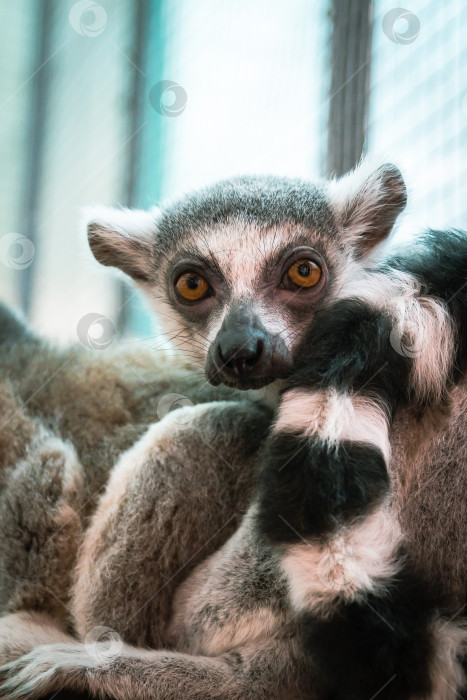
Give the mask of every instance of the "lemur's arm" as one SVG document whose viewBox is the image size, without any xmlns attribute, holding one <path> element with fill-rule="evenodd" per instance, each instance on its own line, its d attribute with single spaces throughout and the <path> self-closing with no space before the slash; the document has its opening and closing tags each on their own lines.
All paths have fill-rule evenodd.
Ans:
<svg viewBox="0 0 467 700">
<path fill-rule="evenodd" d="M 390 259 L 383 267 L 367 273 L 364 279 L 351 282 L 327 308 L 318 313 L 303 344 L 300 365 L 285 389 L 259 481 L 261 494 L 258 524 L 261 534 L 279 547 L 293 607 L 302 615 L 305 642 L 335 698 L 366 698 L 382 691 L 381 697 L 401 699 L 430 689 L 430 678 L 435 698 L 444 698 L 442 667 L 455 664 L 454 646 L 449 642 L 448 626 L 440 626 L 425 586 L 411 574 L 396 513 L 391 506 L 389 429 L 395 409 L 401 402 L 423 405 L 441 400 L 448 384 L 457 380 L 466 366 L 467 324 L 467 235 L 454 232 L 447 234 L 427 233 L 423 247 L 409 256 Z M 345 678 L 345 692 L 337 686 Z"/>
<path fill-rule="evenodd" d="M 50 697 L 70 698 L 80 693 L 79 697 L 110 698 L 117 700 L 263 700 L 279 697 L 289 697 L 286 689 L 293 671 L 298 672 L 288 651 L 290 643 L 272 639 L 269 644 L 253 643 L 215 657 L 194 655 L 163 650 L 157 651 L 124 645 L 111 657 L 106 650 L 92 649 L 84 644 L 55 644 L 41 646 L 4 668 L 13 674 L 0 690 L 2 699 L 14 700 Z"/>
</svg>

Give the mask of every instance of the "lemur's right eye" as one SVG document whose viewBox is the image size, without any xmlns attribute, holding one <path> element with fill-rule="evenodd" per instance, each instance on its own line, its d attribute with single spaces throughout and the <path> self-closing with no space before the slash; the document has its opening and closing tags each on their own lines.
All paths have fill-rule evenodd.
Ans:
<svg viewBox="0 0 467 700">
<path fill-rule="evenodd" d="M 206 280 L 198 274 L 194 272 L 186 272 L 177 279 L 175 286 L 177 293 L 184 299 L 190 301 L 198 301 L 205 297 L 209 291 L 209 286 Z"/>
<path fill-rule="evenodd" d="M 310 288 L 315 286 L 319 281 L 321 279 L 322 273 L 321 267 L 314 261 L 309 259 L 303 259 L 295 262 L 290 266 L 287 272 L 289 280 L 295 285 L 300 288 Z"/>
</svg>

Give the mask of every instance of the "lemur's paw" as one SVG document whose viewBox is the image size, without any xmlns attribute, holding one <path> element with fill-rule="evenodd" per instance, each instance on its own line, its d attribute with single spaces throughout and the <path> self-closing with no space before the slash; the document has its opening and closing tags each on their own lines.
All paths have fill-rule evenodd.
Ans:
<svg viewBox="0 0 467 700">
<path fill-rule="evenodd" d="M 17 700 L 24 699 L 33 700 L 49 693 L 56 692 L 65 688 L 70 689 L 79 689 L 80 681 L 87 669 L 93 665 L 93 658 L 76 644 L 52 644 L 38 646 L 32 651 L 16 660 L 5 665 L 0 668 L 0 700 Z"/>
</svg>

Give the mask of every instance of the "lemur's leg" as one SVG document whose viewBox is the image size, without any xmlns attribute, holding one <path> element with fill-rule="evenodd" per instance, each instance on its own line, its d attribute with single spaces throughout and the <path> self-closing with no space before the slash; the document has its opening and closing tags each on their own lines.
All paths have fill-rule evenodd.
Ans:
<svg viewBox="0 0 467 700">
<path fill-rule="evenodd" d="M 4 700 L 35 699 L 61 690 L 88 693 L 95 698 L 110 697 L 116 700 L 251 700 L 304 700 L 318 697 L 313 693 L 291 692 L 287 689 L 292 671 L 300 672 L 293 664 L 290 650 L 293 640 L 285 640 L 280 644 L 272 638 L 237 648 L 218 656 L 194 656 L 177 652 L 144 650 L 124 645 L 114 657 L 109 657 L 103 649 L 101 659 L 99 650 L 82 644 L 58 644 L 39 647 L 24 657 L 3 668 L 10 676 L 0 688 L 0 697 Z"/>
<path fill-rule="evenodd" d="M 465 367 L 467 303 L 467 239 L 464 235 L 449 257 L 449 247 L 438 264 L 448 271 L 449 284 L 425 263 L 417 271 L 418 281 L 408 274 L 392 275 L 388 284 L 386 273 L 368 274 L 365 287 L 355 289 L 355 298 L 340 299 L 318 315 L 303 346 L 302 363 L 283 396 L 262 474 L 258 526 L 264 537 L 279 547 L 292 603 L 301 616 L 304 643 L 322 673 L 330 698 L 352 700 L 377 696 L 382 699 L 401 700 L 422 696 L 434 700 L 453 700 L 465 684 L 460 660 L 467 650 L 467 628 L 442 619 L 436 609 L 437 601 L 413 572 L 404 552 L 403 536 L 391 500 L 390 448 L 389 431 L 394 410 L 400 402 L 428 403 L 440 400 L 448 382 L 455 381 L 459 368 Z"/>
<path fill-rule="evenodd" d="M 166 644 L 166 633 L 174 591 L 196 565 L 219 547 L 235 529 L 247 507 L 253 479 L 253 459 L 270 426 L 271 412 L 253 403 L 216 402 L 178 409 L 150 428 L 136 445 L 124 454 L 112 471 L 108 484 L 84 538 L 77 564 L 72 606 L 77 631 L 82 641 L 97 626 L 107 626 L 119 634 L 128 643 L 159 648 Z"/>
</svg>

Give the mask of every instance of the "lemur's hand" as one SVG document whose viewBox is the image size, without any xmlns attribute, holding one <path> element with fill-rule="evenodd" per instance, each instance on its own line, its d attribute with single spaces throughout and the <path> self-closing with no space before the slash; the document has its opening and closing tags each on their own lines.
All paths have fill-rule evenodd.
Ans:
<svg viewBox="0 0 467 700">
<path fill-rule="evenodd" d="M 93 666 L 93 660 L 84 645 L 72 644 L 51 644 L 38 646 L 30 652 L 0 668 L 0 699 L 5 700 L 18 700 L 23 697 L 33 700 L 49 693 L 57 692 L 63 689 L 78 690 L 83 687 L 82 678 L 85 674 L 87 669 Z"/>
</svg>

